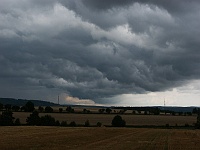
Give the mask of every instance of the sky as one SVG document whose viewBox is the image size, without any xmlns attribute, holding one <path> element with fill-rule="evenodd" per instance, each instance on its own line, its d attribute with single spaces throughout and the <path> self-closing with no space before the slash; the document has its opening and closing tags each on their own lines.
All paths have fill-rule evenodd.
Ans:
<svg viewBox="0 0 200 150">
<path fill-rule="evenodd" d="M 36 99 L 45 100 L 57 103 L 57 98 L 59 94 L 61 104 L 111 105 L 126 106 L 163 106 L 165 100 L 166 106 L 200 106 L 200 29 L 200 1 L 198 0 L 128 0 L 77 0 L 0 0 L 0 97 L 7 97 L 27 99 Z"/>
</svg>

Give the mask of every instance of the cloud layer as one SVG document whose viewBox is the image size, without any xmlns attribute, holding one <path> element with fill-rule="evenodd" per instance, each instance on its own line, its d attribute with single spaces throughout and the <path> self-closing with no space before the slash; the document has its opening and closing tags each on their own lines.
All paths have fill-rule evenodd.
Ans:
<svg viewBox="0 0 200 150">
<path fill-rule="evenodd" d="M 71 97 L 76 97 L 80 99 L 91 99 L 99 103 L 99 99 L 107 98 L 123 94 L 144 93 L 156 91 L 163 91 L 168 89 L 186 84 L 191 80 L 198 80 L 200 77 L 200 53 L 199 49 L 200 45 L 200 33 L 199 29 L 200 23 L 200 2 L 194 0 L 189 3 L 185 0 L 181 1 L 177 0 L 166 2 L 163 0 L 140 1 L 126 0 L 128 1 L 109 0 L 105 2 L 98 0 L 67 1 L 61 0 L 46 0 L 42 1 L 36 0 L 0 0 L 0 95 L 8 97 L 36 98 L 40 98 L 50 99 L 58 93 L 65 93 Z"/>
</svg>

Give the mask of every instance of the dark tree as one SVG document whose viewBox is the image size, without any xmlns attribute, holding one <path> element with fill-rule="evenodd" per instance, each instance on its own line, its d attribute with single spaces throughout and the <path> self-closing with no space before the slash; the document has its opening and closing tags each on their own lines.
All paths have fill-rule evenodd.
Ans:
<svg viewBox="0 0 200 150">
<path fill-rule="evenodd" d="M 55 126 L 56 124 L 55 118 L 53 118 L 53 117 L 49 115 L 44 115 L 46 116 L 42 116 L 40 120 L 41 121 L 41 125 L 46 126 Z"/>
<path fill-rule="evenodd" d="M 57 120 L 55 123 L 56 126 L 60 126 L 60 122 Z"/>
<path fill-rule="evenodd" d="M 19 109 L 22 111 L 25 111 L 26 107 L 25 109 L 25 106 L 23 106 Z"/>
<path fill-rule="evenodd" d="M 45 109 L 41 106 L 38 107 L 39 112 L 43 112 L 44 110 Z"/>
<path fill-rule="evenodd" d="M 35 108 L 34 107 L 34 103 L 33 103 L 30 101 L 28 101 L 25 105 L 25 111 L 28 112 L 33 112 Z"/>
<path fill-rule="evenodd" d="M 74 113 L 74 109 L 70 106 L 67 106 L 66 111 L 69 113 Z"/>
<path fill-rule="evenodd" d="M 106 108 L 106 112 L 109 113 L 113 112 L 112 111 L 110 108 Z"/>
<path fill-rule="evenodd" d="M 59 112 L 62 113 L 63 112 L 63 108 L 59 108 Z"/>
<path fill-rule="evenodd" d="M 102 123 L 101 122 L 97 122 L 97 127 L 101 127 L 102 125 Z"/>
<path fill-rule="evenodd" d="M 54 112 L 53 111 L 53 108 L 49 106 L 45 107 L 45 112 L 50 113 Z"/>
<path fill-rule="evenodd" d="M 86 124 L 83 126 L 88 127 L 90 126 L 90 124 L 89 120 L 86 120 L 85 123 Z"/>
<path fill-rule="evenodd" d="M 195 107 L 192 111 L 193 114 L 197 114 L 198 113 L 198 109 L 196 108 Z"/>
<path fill-rule="evenodd" d="M 76 127 L 77 126 L 75 122 L 76 121 L 73 121 L 68 125 L 72 127 Z"/>
<path fill-rule="evenodd" d="M 117 127 L 124 127 L 126 124 L 125 120 L 123 120 L 121 116 L 118 115 L 114 117 L 112 121 L 112 126 Z"/>
<path fill-rule="evenodd" d="M 37 111 L 33 111 L 32 114 L 31 113 L 29 117 L 27 117 L 26 121 L 28 125 L 40 125 L 40 120 L 39 113 Z"/>
<path fill-rule="evenodd" d="M 67 126 L 67 122 L 66 121 L 62 121 L 60 125 L 61 126 L 66 127 Z"/>
<path fill-rule="evenodd" d="M 14 117 L 12 115 L 14 114 L 10 111 L 5 111 L 1 113 L 3 114 L 1 115 L 0 116 L 0 125 L 3 126 L 11 126 L 15 123 L 13 123 Z"/>
<path fill-rule="evenodd" d="M 12 105 L 12 110 L 15 111 L 19 111 L 20 109 L 20 107 L 15 105 L 13 107 Z"/>
<path fill-rule="evenodd" d="M 17 118 L 14 123 L 14 125 L 18 126 L 22 124 L 21 123 L 19 118 Z"/>
<path fill-rule="evenodd" d="M 198 112 L 196 125 L 196 128 L 200 129 L 200 112 Z"/>
<path fill-rule="evenodd" d="M 99 113 L 104 113 L 105 109 L 99 109 Z"/>
<path fill-rule="evenodd" d="M 6 111 L 10 111 L 12 107 L 10 104 L 7 104 L 4 106 Z"/>
<path fill-rule="evenodd" d="M 3 110 L 3 105 L 4 104 L 0 103 L 0 110 Z"/>
</svg>

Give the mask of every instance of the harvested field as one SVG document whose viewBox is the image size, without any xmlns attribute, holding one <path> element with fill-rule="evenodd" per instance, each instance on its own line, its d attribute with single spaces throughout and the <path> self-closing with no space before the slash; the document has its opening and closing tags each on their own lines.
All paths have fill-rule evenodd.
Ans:
<svg viewBox="0 0 200 150">
<path fill-rule="evenodd" d="M 174 116 L 156 115 L 121 115 L 124 120 L 125 120 L 127 125 L 155 125 L 160 126 L 168 124 L 171 126 L 176 126 L 174 125 L 182 126 L 186 124 L 193 125 L 196 121 L 196 116 Z M 99 122 L 100 122 L 104 125 L 111 125 L 112 119 L 114 118 L 115 114 L 76 114 L 58 113 L 49 113 L 49 114 L 57 120 L 62 121 L 67 121 L 67 123 L 71 123 L 69 122 L 74 121 L 78 124 L 84 124 L 87 119 L 88 119 L 91 125 L 96 125 L 98 121 Z M 16 118 L 20 118 L 21 123 L 26 123 L 26 119 L 30 114 L 31 113 L 19 112 L 14 112 L 14 115 L 12 115 Z M 43 116 L 47 114 L 47 113 L 40 113 L 40 116 Z"/>
<path fill-rule="evenodd" d="M 116 149 L 127 149 L 125 150 L 134 149 L 146 149 L 155 150 L 153 149 L 174 150 L 179 149 L 184 150 L 195 149 L 199 149 L 200 145 L 199 141 L 200 139 L 200 130 L 189 130 L 167 129 L 150 129 L 144 128 L 140 129 L 132 128 L 80 128 L 56 127 L 42 127 L 34 126 L 36 127 L 25 126 L 17 127 L 0 127 L 0 132 L 1 136 L 0 141 L 1 149 L 6 150 L 14 149 L 25 150 L 29 149 L 40 150 L 48 149 L 52 150 L 63 149 L 74 149 L 79 150 L 90 149 L 94 149 L 98 150 L 103 149 L 111 150 Z"/>
</svg>

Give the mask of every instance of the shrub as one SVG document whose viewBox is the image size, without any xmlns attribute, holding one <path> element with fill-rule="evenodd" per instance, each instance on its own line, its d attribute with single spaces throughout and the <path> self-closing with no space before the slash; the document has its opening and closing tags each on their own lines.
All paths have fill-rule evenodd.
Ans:
<svg viewBox="0 0 200 150">
<path fill-rule="evenodd" d="M 43 112 L 44 110 L 45 109 L 41 106 L 39 106 L 38 109 L 39 112 Z"/>
<path fill-rule="evenodd" d="M 39 113 L 37 111 L 33 111 L 35 112 L 31 112 L 33 113 L 29 115 L 31 116 L 27 117 L 26 121 L 28 125 L 40 125 L 40 120 Z"/>
<path fill-rule="evenodd" d="M 67 126 L 67 122 L 66 121 L 62 121 L 60 125 L 61 126 L 66 127 Z"/>
<path fill-rule="evenodd" d="M 60 122 L 57 120 L 55 123 L 56 126 L 60 126 Z"/>
<path fill-rule="evenodd" d="M 102 125 L 102 123 L 101 122 L 97 122 L 97 127 L 101 127 Z"/>
<path fill-rule="evenodd" d="M 45 112 L 50 113 L 54 112 L 53 111 L 53 108 L 49 106 L 45 107 Z"/>
<path fill-rule="evenodd" d="M 42 116 L 40 120 L 41 121 L 41 125 L 46 126 L 54 126 L 56 122 L 55 119 L 54 117 L 53 119 L 53 117 L 49 115 L 44 115 L 46 116 Z"/>
<path fill-rule="evenodd" d="M 83 126 L 88 127 L 90 126 L 90 124 L 89 120 L 86 120 L 85 123 L 86 124 Z"/>
<path fill-rule="evenodd" d="M 30 101 L 28 101 L 25 105 L 25 111 L 28 112 L 33 112 L 35 108 L 34 107 L 34 103 L 33 103 Z"/>
<path fill-rule="evenodd" d="M 63 112 L 63 108 L 59 108 L 59 112 L 62 113 Z"/>
<path fill-rule="evenodd" d="M 12 115 L 14 114 L 10 111 L 5 111 L 1 113 L 3 114 L 1 115 L 0 116 L 0 125 L 3 126 L 11 126 L 15 123 L 13 123 L 14 117 Z"/>
<path fill-rule="evenodd" d="M 69 126 L 74 127 L 76 127 L 76 125 L 75 121 L 72 121 L 69 125 Z"/>
<path fill-rule="evenodd" d="M 22 124 L 21 123 L 19 118 L 17 118 L 14 123 L 14 125 L 18 126 Z"/>
<path fill-rule="evenodd" d="M 112 121 L 112 126 L 117 127 L 124 127 L 126 124 L 125 120 L 123 120 L 121 116 L 118 115 L 114 117 Z"/>
</svg>

